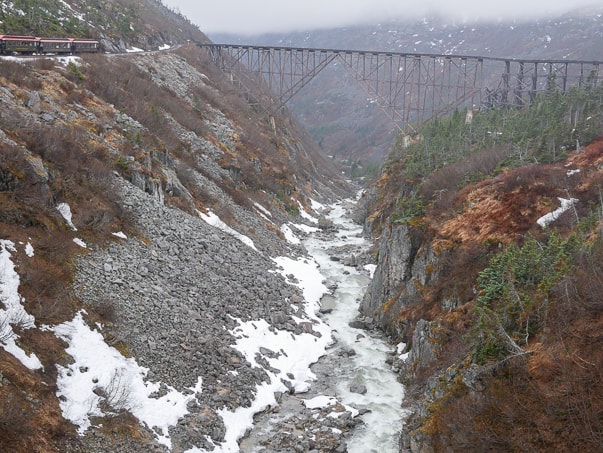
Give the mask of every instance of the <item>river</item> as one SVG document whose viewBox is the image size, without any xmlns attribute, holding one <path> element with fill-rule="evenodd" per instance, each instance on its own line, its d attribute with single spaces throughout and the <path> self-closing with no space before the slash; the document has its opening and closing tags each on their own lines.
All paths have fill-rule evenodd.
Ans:
<svg viewBox="0 0 603 453">
<path fill-rule="evenodd" d="M 337 226 L 337 232 L 313 232 L 302 242 L 310 255 L 318 264 L 327 286 L 333 288 L 333 293 L 323 298 L 322 306 L 331 312 L 322 316 L 323 321 L 331 328 L 334 342 L 325 355 L 311 368 L 318 378 L 308 394 L 285 396 L 277 413 L 257 414 L 253 431 L 241 443 L 241 451 L 248 452 L 266 451 L 260 446 L 277 424 L 303 408 L 301 400 L 323 395 L 337 398 L 341 403 L 359 410 L 364 423 L 358 426 L 347 439 L 347 451 L 351 453 L 398 453 L 398 438 L 406 412 L 400 407 L 404 394 L 404 387 L 396 380 L 396 375 L 386 361 L 389 355 L 395 353 L 395 349 L 377 334 L 350 327 L 349 323 L 357 317 L 359 304 L 370 281 L 369 270 L 343 265 L 343 258 L 362 251 L 370 246 L 362 234 L 362 228 L 350 219 L 346 210 L 354 203 L 349 200 L 332 205 L 327 217 Z M 352 385 L 366 388 L 365 395 L 349 391 Z"/>
</svg>

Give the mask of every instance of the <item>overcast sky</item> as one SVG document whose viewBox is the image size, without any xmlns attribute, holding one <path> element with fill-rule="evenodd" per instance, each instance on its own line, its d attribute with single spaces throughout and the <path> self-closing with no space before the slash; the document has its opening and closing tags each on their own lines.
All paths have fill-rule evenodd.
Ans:
<svg viewBox="0 0 603 453">
<path fill-rule="evenodd" d="M 435 11 L 447 17 L 454 17 L 458 19 L 480 19 L 495 20 L 505 17 L 519 20 L 549 13 L 561 13 L 581 6 L 594 5 L 603 5 L 603 0 L 396 0 L 162 0 L 165 4 L 178 10 L 200 27 L 205 34 L 220 33 L 255 34 L 270 32 L 300 31 L 370 22 L 380 22 L 395 17 L 423 16 Z"/>
</svg>

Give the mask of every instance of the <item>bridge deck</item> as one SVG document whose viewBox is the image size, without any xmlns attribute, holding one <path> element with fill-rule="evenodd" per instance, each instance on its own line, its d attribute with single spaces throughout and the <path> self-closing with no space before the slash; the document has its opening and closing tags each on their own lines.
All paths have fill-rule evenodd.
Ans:
<svg viewBox="0 0 603 453">
<path fill-rule="evenodd" d="M 531 103 L 538 93 L 555 89 L 565 92 L 573 86 L 597 86 L 601 80 L 600 68 L 603 62 L 561 59 L 530 59 L 450 54 L 438 54 L 403 52 L 227 44 L 198 44 L 211 54 L 213 62 L 257 98 L 262 96 L 262 104 L 273 111 L 281 108 L 317 75 L 336 60 L 360 83 L 388 116 L 400 129 L 407 130 L 427 119 L 445 115 L 458 108 L 476 109 L 502 105 L 519 106 Z"/>
</svg>

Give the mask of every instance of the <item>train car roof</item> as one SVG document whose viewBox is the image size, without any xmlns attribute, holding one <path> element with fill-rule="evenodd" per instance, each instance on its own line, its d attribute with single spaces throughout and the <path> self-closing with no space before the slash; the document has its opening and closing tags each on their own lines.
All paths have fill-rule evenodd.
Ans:
<svg viewBox="0 0 603 453">
<path fill-rule="evenodd" d="M 10 35 L 0 35 L 0 39 L 7 40 L 39 40 L 42 38 L 38 38 L 34 36 L 28 36 Z"/>
</svg>

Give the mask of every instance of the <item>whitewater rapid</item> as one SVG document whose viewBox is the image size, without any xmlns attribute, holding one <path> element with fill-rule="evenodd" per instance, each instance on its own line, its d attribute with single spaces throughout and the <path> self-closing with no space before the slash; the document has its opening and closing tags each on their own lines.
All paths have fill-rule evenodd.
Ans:
<svg viewBox="0 0 603 453">
<path fill-rule="evenodd" d="M 364 422 L 344 434 L 348 453 L 398 453 L 399 436 L 406 413 L 401 407 L 405 388 L 396 380 L 396 374 L 387 363 L 388 357 L 397 353 L 395 348 L 377 333 L 351 327 L 349 323 L 357 318 L 359 305 L 368 285 L 375 266 L 357 267 L 343 264 L 352 255 L 358 255 L 367 250 L 370 245 L 362 234 L 362 228 L 350 219 L 348 210 L 354 206 L 354 200 L 345 200 L 324 209 L 323 213 L 337 228 L 325 231 L 312 227 L 302 241 L 310 259 L 318 266 L 319 276 L 315 277 L 315 285 L 331 288 L 331 293 L 324 296 L 321 301 L 321 322 L 327 325 L 333 339 L 324 354 L 311 368 L 316 379 L 310 383 L 308 392 L 282 395 L 278 409 L 258 414 L 254 417 L 253 429 L 240 441 L 240 451 L 250 453 L 273 451 L 264 447 L 294 418 L 312 416 L 306 409 L 309 400 L 330 400 L 334 398 L 355 413 Z M 366 388 L 366 393 L 358 393 L 358 388 Z"/>
<path fill-rule="evenodd" d="M 389 355 L 395 353 L 394 349 L 381 338 L 371 335 L 363 330 L 350 327 L 348 323 L 358 316 L 359 303 L 370 281 L 369 270 L 346 266 L 339 260 L 330 259 L 335 251 L 349 248 L 358 249 L 366 249 L 369 245 L 362 233 L 362 228 L 349 218 L 343 202 L 333 206 L 327 217 L 339 228 L 334 238 L 313 234 L 304 241 L 304 246 L 320 266 L 320 271 L 328 283 L 337 285 L 331 305 L 332 312 L 322 318 L 332 330 L 336 345 L 328 353 L 338 355 L 340 351 L 353 349 L 356 355 L 334 362 L 339 366 L 326 378 L 333 381 L 332 385 L 336 390 L 336 397 L 345 404 L 368 412 L 362 416 L 364 424 L 355 430 L 353 437 L 348 442 L 348 452 L 353 453 L 378 452 L 382 453 L 397 452 L 399 435 L 406 412 L 400 407 L 404 394 L 404 387 L 396 380 L 396 375 L 386 361 Z M 351 392 L 349 387 L 354 383 L 360 383 L 366 386 L 367 392 L 363 395 Z"/>
</svg>

